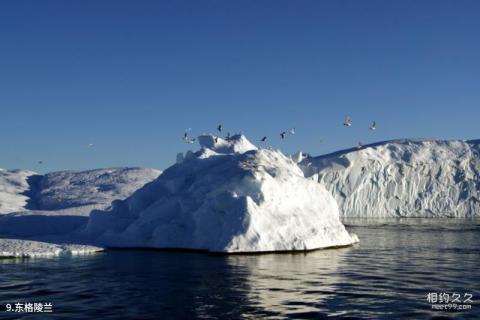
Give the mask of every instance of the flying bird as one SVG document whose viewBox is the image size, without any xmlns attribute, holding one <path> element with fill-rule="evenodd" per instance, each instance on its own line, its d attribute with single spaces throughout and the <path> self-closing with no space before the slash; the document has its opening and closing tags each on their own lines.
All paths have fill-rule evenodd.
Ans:
<svg viewBox="0 0 480 320">
<path fill-rule="evenodd" d="M 371 130 L 376 130 L 376 123 L 377 122 L 373 121 L 369 128 Z"/>
<path fill-rule="evenodd" d="M 223 128 L 221 124 L 219 125 L 218 125 L 217 129 L 220 133 L 221 132 Z"/>
<path fill-rule="evenodd" d="M 289 133 L 293 135 L 294 133 L 295 135 L 295 128 L 291 128 L 289 131 Z"/>
<path fill-rule="evenodd" d="M 94 146 L 94 144 L 93 143 L 89 143 L 87 146 L 87 148 L 90 148 Z"/>
<path fill-rule="evenodd" d="M 285 139 L 286 133 L 284 130 L 280 135 L 282 140 Z"/>
<path fill-rule="evenodd" d="M 344 122 L 343 125 L 347 127 L 350 127 L 352 124 L 352 120 L 349 118 L 351 117 L 347 117 Z"/>
<path fill-rule="evenodd" d="M 193 139 L 189 139 L 188 138 L 187 143 L 192 144 L 197 140 L 194 138 Z"/>
<path fill-rule="evenodd" d="M 267 137 L 265 136 L 259 141 L 265 142 L 267 139 Z"/>
<path fill-rule="evenodd" d="M 43 160 L 38 160 L 37 163 L 39 164 L 43 164 Z"/>
</svg>

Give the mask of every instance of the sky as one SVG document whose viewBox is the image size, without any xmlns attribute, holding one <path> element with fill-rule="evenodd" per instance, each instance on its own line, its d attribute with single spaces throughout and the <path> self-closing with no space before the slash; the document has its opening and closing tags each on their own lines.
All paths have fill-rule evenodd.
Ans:
<svg viewBox="0 0 480 320">
<path fill-rule="evenodd" d="M 269 136 L 269 145 L 290 154 L 299 150 L 318 155 L 366 143 L 399 138 L 480 139 L 480 1 L 451 0 L 333 1 L 254 0 L 234 1 L 158 1 L 84 0 L 80 1 L 0 0 L 0 169 L 22 168 L 41 172 L 121 166 L 140 166 L 164 169 L 174 163 L 177 152 L 199 147 L 181 141 L 184 130 L 191 127 L 191 135 L 214 132 L 220 122 L 227 132 L 242 132 L 255 143 L 264 135 Z M 297 132 L 281 142 L 279 133 L 293 126 Z M 352 117 L 353 125 L 347 129 L 342 124 L 346 116 Z M 374 119 L 378 129 L 373 132 L 367 129 Z"/>
</svg>

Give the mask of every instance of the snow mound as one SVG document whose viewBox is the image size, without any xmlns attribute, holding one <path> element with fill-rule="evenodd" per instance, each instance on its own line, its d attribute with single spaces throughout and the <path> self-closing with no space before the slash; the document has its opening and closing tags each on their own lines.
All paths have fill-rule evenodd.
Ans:
<svg viewBox="0 0 480 320">
<path fill-rule="evenodd" d="M 115 201 L 110 211 L 93 211 L 85 230 L 89 238 L 96 243 L 110 247 L 139 247 L 196 249 L 218 252 L 258 252 L 304 250 L 349 245 L 358 241 L 355 235 L 349 235 L 340 221 L 336 202 L 323 186 L 305 177 L 299 167 L 291 160 L 278 151 L 258 149 L 242 135 L 235 135 L 228 141 L 210 136 L 199 136 L 199 141 L 202 149 L 195 153 L 188 153 L 183 160 L 164 171 L 158 178 L 137 191 L 124 201 Z"/>
<path fill-rule="evenodd" d="M 300 165 L 306 176 L 318 175 L 318 181 L 322 184 L 334 195 L 340 208 L 341 214 L 346 217 L 464 217 L 477 216 L 480 212 L 480 141 L 395 140 L 368 145 L 358 149 L 346 150 L 323 156 L 303 160 Z"/>
</svg>

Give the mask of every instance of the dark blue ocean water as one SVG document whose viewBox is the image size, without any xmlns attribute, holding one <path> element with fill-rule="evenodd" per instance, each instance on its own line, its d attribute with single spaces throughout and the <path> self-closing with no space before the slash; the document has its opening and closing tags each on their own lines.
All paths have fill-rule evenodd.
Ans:
<svg viewBox="0 0 480 320">
<path fill-rule="evenodd" d="M 283 318 L 306 319 L 338 318 L 365 319 L 428 319 L 434 317 L 469 319 L 480 319 L 480 221 L 467 220 L 432 220 L 410 219 L 388 221 L 362 220 L 346 222 L 350 231 L 358 234 L 361 243 L 353 247 L 292 254 L 242 255 L 226 256 L 179 252 L 143 251 L 111 251 L 92 255 L 26 259 L 0 259 L 0 319 L 49 319 L 184 319 L 201 318 L 234 319 Z M 435 311 L 427 300 L 428 293 L 472 294 L 473 303 L 469 311 Z M 53 314 L 17 314 L 5 312 L 5 304 L 18 302 L 52 302 Z"/>
</svg>

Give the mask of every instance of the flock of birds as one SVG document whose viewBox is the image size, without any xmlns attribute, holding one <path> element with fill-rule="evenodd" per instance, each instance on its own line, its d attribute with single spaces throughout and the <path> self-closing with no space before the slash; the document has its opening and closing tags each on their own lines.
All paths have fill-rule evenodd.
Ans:
<svg viewBox="0 0 480 320">
<path fill-rule="evenodd" d="M 191 128 L 188 128 L 184 133 L 182 137 L 182 140 L 189 144 L 193 144 L 196 140 L 195 138 L 190 138 L 189 135 L 189 131 L 191 131 Z M 284 140 L 288 134 L 292 135 L 295 134 L 295 128 L 292 128 L 287 131 L 281 131 L 280 136 L 281 140 Z M 343 123 L 344 127 L 349 127 L 353 124 L 352 120 L 348 115 Z M 376 123 L 374 120 L 369 127 L 369 130 L 373 130 L 372 131 L 376 130 Z M 223 132 L 223 128 L 222 124 L 219 124 L 217 128 L 216 128 L 219 133 Z M 263 136 L 259 141 L 263 142 L 264 144 L 268 140 L 268 136 Z M 228 131 L 225 139 L 230 142 L 231 135 Z M 358 150 L 364 146 L 363 145 L 360 141 L 357 146 Z M 215 136 L 215 143 L 219 143 L 218 142 L 219 137 Z"/>
<path fill-rule="evenodd" d="M 189 144 L 193 144 L 196 140 L 196 138 L 190 138 L 189 135 L 191 128 L 189 128 L 183 133 L 182 140 Z M 287 131 L 281 131 L 280 136 L 281 140 L 283 140 L 289 135 L 294 135 L 296 128 L 292 128 Z M 346 127 L 350 127 L 353 123 L 351 117 L 346 117 L 346 118 L 343 124 Z M 369 127 L 369 130 L 376 131 L 376 123 L 374 120 Z M 216 129 L 220 134 L 223 130 L 223 127 L 220 123 Z M 268 140 L 268 136 L 263 136 L 259 141 L 264 143 Z M 225 140 L 230 141 L 231 137 L 231 133 L 228 131 Z M 93 148 L 95 144 L 90 143 L 85 146 L 88 148 Z M 363 145 L 360 141 L 357 146 L 358 150 L 364 146 Z M 43 160 L 39 160 L 36 162 L 40 165 L 43 164 Z M 219 137 L 215 136 L 215 143 L 219 143 L 218 142 Z"/>
</svg>

